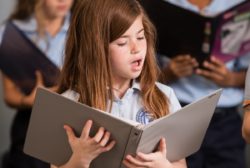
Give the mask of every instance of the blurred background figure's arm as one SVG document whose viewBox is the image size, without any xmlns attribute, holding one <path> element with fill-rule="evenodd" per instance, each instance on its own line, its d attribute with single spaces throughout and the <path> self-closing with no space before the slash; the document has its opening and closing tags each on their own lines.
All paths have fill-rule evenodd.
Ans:
<svg viewBox="0 0 250 168">
<path fill-rule="evenodd" d="M 244 113 L 245 111 L 244 116 L 242 131 L 242 134 L 247 143 L 249 143 L 250 145 L 250 104 L 248 105 L 244 108 Z"/>
<path fill-rule="evenodd" d="M 250 65 L 249 65 L 246 78 L 245 83 L 245 94 L 243 106 L 244 110 L 244 117 L 242 129 L 242 134 L 245 140 L 249 143 L 250 143 L 250 69 Z"/>
</svg>

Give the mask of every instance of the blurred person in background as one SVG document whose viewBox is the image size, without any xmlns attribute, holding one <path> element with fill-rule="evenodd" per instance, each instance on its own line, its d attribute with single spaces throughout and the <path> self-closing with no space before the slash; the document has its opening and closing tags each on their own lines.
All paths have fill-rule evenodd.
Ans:
<svg viewBox="0 0 250 168">
<path fill-rule="evenodd" d="M 15 11 L 6 22 L 10 22 L 16 26 L 24 36 L 25 36 L 36 46 L 56 65 L 60 68 L 62 65 L 65 43 L 68 29 L 70 22 L 70 10 L 75 0 L 18 0 Z M 36 86 L 26 93 L 9 78 L 3 73 L 3 82 L 4 100 L 9 107 L 17 109 L 17 112 L 14 118 L 11 129 L 11 145 L 9 151 L 3 156 L 3 168 L 45 168 L 50 166 L 48 164 L 27 155 L 23 153 L 23 148 L 27 129 L 37 87 L 42 86 L 44 87 L 43 78 L 39 70 L 36 74 Z M 0 27 L 0 46 L 4 36 L 7 25 L 5 24 Z M 50 89 L 55 90 L 57 86 L 49 88 Z"/>
<path fill-rule="evenodd" d="M 202 145 L 199 151 L 187 158 L 187 164 L 189 168 L 242 168 L 246 167 L 245 143 L 241 135 L 242 118 L 239 114 L 238 107 L 242 104 L 243 94 L 243 90 L 247 67 L 248 67 L 250 56 L 240 57 L 234 60 L 225 63 L 215 57 L 211 56 L 211 60 L 203 63 L 204 69 L 196 68 L 199 67 L 198 62 L 195 58 L 189 55 L 179 55 L 171 59 L 165 59 L 168 57 L 162 56 L 159 57 L 162 68 L 165 83 L 169 84 L 174 90 L 180 102 L 184 106 L 192 102 L 216 89 L 220 88 L 224 89 L 205 137 Z M 164 0 L 173 4 L 204 15 L 213 15 L 226 10 L 244 1 L 245 0 Z"/>
</svg>

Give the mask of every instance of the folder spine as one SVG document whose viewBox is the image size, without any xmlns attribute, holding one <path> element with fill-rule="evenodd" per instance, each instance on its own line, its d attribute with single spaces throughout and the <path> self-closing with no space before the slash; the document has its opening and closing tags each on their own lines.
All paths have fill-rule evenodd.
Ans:
<svg viewBox="0 0 250 168">
<path fill-rule="evenodd" d="M 135 154 L 139 143 L 140 141 L 143 130 L 136 127 L 133 127 L 130 133 L 130 135 L 127 142 L 126 148 L 124 152 L 123 159 L 125 158 L 127 154 Z M 121 168 L 125 168 L 123 164 L 122 165 L 122 161 L 120 167 Z"/>
</svg>

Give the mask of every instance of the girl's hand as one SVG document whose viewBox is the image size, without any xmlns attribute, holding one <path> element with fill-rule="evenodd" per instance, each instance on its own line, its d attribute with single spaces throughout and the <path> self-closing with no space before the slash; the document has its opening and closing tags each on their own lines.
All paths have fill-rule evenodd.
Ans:
<svg viewBox="0 0 250 168">
<path fill-rule="evenodd" d="M 73 131 L 69 126 L 65 125 L 64 127 L 66 131 L 68 138 L 69 143 L 73 152 L 73 153 L 70 159 L 62 168 L 66 167 L 71 168 L 88 168 L 93 160 L 102 153 L 105 152 L 109 151 L 114 147 L 115 143 L 115 141 L 111 141 L 109 144 L 110 137 L 110 133 L 106 131 L 105 131 L 103 127 L 100 127 L 98 131 L 94 137 L 89 137 L 91 127 L 92 125 L 92 121 L 88 120 L 85 125 L 83 129 L 80 138 L 76 137 Z"/>
<path fill-rule="evenodd" d="M 215 83 L 220 86 L 225 87 L 233 86 L 234 84 L 234 72 L 230 71 L 222 61 L 214 57 L 211 57 L 211 61 L 210 62 L 206 61 L 204 61 L 203 66 L 207 69 L 197 69 L 196 72 L 197 74 L 202 76 L 208 79 L 213 81 Z"/>
<path fill-rule="evenodd" d="M 166 159 L 166 155 L 167 153 L 165 140 L 166 139 L 162 138 L 158 147 L 158 151 L 154 153 L 146 154 L 139 152 L 136 157 L 132 157 L 131 155 L 127 155 L 125 160 L 123 161 L 124 165 L 128 168 L 186 168 L 186 164 L 183 160 L 178 162 L 172 163 L 171 163 Z"/>
</svg>

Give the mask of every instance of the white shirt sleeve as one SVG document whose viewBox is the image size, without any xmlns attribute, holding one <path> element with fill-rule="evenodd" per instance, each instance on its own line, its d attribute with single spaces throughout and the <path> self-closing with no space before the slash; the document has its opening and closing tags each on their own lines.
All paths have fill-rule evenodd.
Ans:
<svg viewBox="0 0 250 168">
<path fill-rule="evenodd" d="M 72 90 L 67 90 L 61 94 L 63 96 L 69 99 L 76 101 L 78 101 L 80 97 L 80 94 Z"/>
<path fill-rule="evenodd" d="M 172 88 L 170 90 L 169 102 L 170 100 L 170 109 L 169 107 L 170 113 L 173 113 L 179 110 L 180 108 L 181 110 L 181 106 Z"/>
<path fill-rule="evenodd" d="M 172 88 L 170 88 L 170 87 L 163 84 L 157 82 L 156 84 L 159 89 L 166 95 L 169 100 L 169 109 L 170 113 L 173 113 L 179 110 L 180 108 L 181 110 L 181 106 Z"/>
</svg>

